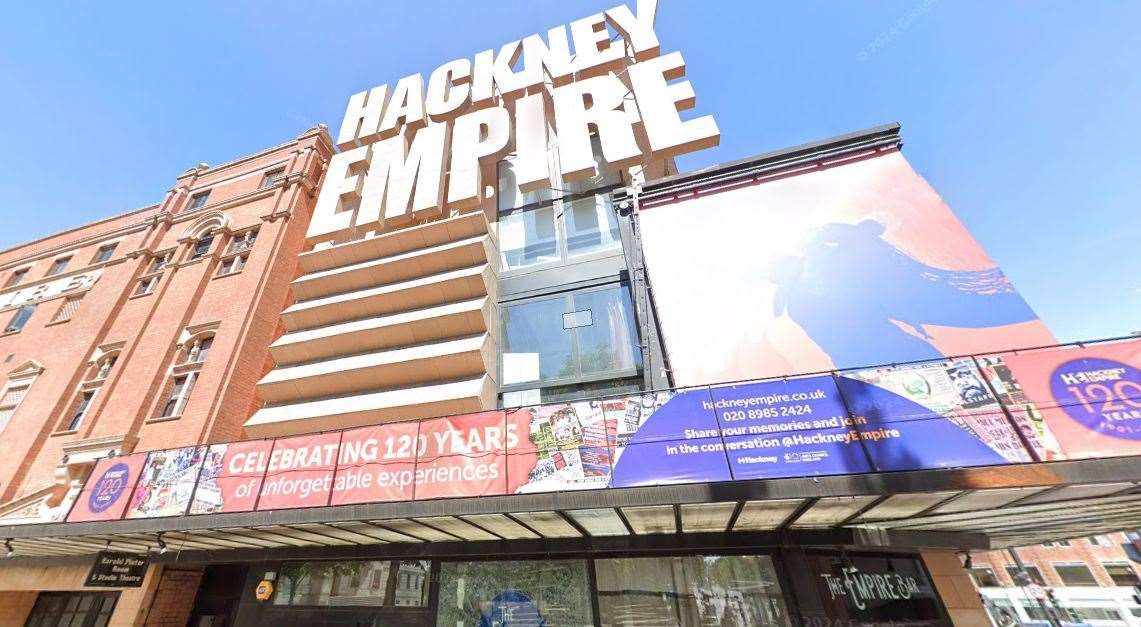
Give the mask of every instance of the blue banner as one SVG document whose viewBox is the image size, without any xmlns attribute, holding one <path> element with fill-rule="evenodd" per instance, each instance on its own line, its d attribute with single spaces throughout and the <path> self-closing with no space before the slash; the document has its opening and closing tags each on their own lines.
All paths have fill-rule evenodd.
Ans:
<svg viewBox="0 0 1141 627">
<path fill-rule="evenodd" d="M 711 389 L 713 404 L 725 441 L 730 466 L 734 479 L 757 479 L 870 472 L 871 466 L 861 444 L 860 436 L 841 399 L 834 380 L 830 375 L 784 381 L 773 381 Z"/>
</svg>

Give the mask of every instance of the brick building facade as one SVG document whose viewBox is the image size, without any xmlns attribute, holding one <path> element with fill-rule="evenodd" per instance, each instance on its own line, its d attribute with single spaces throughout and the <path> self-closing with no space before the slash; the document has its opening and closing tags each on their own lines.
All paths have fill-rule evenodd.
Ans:
<svg viewBox="0 0 1141 627">
<path fill-rule="evenodd" d="M 1133 545 L 1141 536 L 1135 532 L 1104 534 L 1027 546 L 1007 551 L 974 552 L 971 556 L 971 575 L 993 617 L 1001 623 L 1001 615 L 1005 610 L 1021 620 L 1046 620 L 1037 598 L 1049 590 L 1062 610 L 1064 618 L 1102 625 L 1141 625 L 1141 606 L 1134 601 L 1134 586 L 1140 583 L 1136 559 L 1139 555 Z M 1029 585 L 1018 576 L 1020 570 L 1012 555 L 1015 550 L 1029 577 Z M 1052 605 L 1048 597 L 1044 597 L 1047 605 Z"/>
<path fill-rule="evenodd" d="M 199 165 L 178 176 L 173 188 L 157 204 L 0 251 L 0 432 L 7 454 L 0 458 L 0 518 L 5 524 L 62 521 L 96 460 L 112 455 L 242 438 L 242 425 L 260 404 L 255 385 L 272 364 L 267 349 L 278 333 L 278 314 L 287 302 L 315 195 L 333 148 L 326 129 L 320 125 L 283 144 L 218 166 Z M 35 599 L 25 591 L 80 589 L 87 567 L 57 567 L 30 576 L 17 569 L 0 570 L 0 624 L 23 624 L 19 608 Z M 137 613 L 125 595 L 109 624 L 142 624 L 150 605 L 162 605 L 164 617 L 181 605 L 161 598 L 197 587 L 164 585 L 173 573 L 148 573 Z M 146 624 L 186 624 L 182 618 L 146 619 Z"/>
</svg>

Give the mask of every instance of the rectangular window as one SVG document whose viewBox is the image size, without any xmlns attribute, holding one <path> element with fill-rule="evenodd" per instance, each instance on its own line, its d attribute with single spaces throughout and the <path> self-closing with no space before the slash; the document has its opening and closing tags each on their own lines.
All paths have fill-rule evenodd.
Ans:
<svg viewBox="0 0 1141 627">
<path fill-rule="evenodd" d="M 769 556 L 748 555 L 744 556 L 705 556 L 604 559 L 595 561 L 601 624 L 605 627 L 635 625 L 675 625 L 679 627 L 722 625 L 786 626 L 791 624 L 776 570 Z"/>
<path fill-rule="evenodd" d="M 427 605 L 429 561 L 407 560 L 394 561 L 382 560 L 361 560 L 357 561 L 315 561 L 282 564 L 278 578 L 278 587 L 272 603 L 279 606 L 340 607 L 373 607 L 388 606 L 423 607 Z M 417 574 L 420 578 L 419 586 L 402 590 L 398 584 L 390 590 L 391 572 L 395 566 L 400 574 Z"/>
<path fill-rule="evenodd" d="M 556 231 L 555 209 L 553 204 L 540 208 L 517 212 L 500 217 L 497 228 L 499 237 L 501 270 L 514 270 L 542 264 L 555 262 L 561 259 Z"/>
<path fill-rule="evenodd" d="M 244 269 L 247 261 L 247 255 L 240 255 L 223 260 L 220 264 L 218 274 L 223 276 L 240 272 Z"/>
<path fill-rule="evenodd" d="M 189 202 L 187 209 L 192 210 L 198 209 L 206 205 L 208 199 L 210 194 L 209 190 L 197 193 L 192 196 Z"/>
<path fill-rule="evenodd" d="M 1029 578 L 1027 582 L 1022 580 L 1021 570 L 1016 566 L 1006 566 L 1006 570 L 1016 586 L 1023 587 L 1032 583 L 1045 587 L 1046 583 L 1039 569 L 1035 566 L 1026 566 L 1025 569 Z"/>
<path fill-rule="evenodd" d="M 284 174 L 284 168 L 278 169 L 266 173 L 263 177 L 260 185 L 260 189 L 266 189 L 274 186 Z"/>
<path fill-rule="evenodd" d="M 196 373 L 189 373 L 189 374 L 177 376 L 173 379 L 168 399 L 163 408 L 162 417 L 180 416 L 192 391 L 196 378 Z"/>
<path fill-rule="evenodd" d="M 1087 536 L 1087 541 L 1093 546 L 1104 547 L 1108 547 L 1113 545 L 1113 541 L 1109 537 L 1105 535 Z"/>
<path fill-rule="evenodd" d="M 113 367 L 117 360 L 117 356 L 113 355 L 103 359 L 100 364 L 95 376 L 95 380 L 101 380 L 106 378 Z"/>
<path fill-rule="evenodd" d="M 148 274 L 160 272 L 164 270 L 170 259 L 170 254 L 168 253 L 154 257 L 147 271 Z"/>
<path fill-rule="evenodd" d="M 500 269 L 506 271 L 565 263 L 591 255 L 609 256 L 621 251 L 622 245 L 618 219 L 611 197 L 611 189 L 623 180 L 618 172 L 606 166 L 599 155 L 597 138 L 593 138 L 598 175 L 557 185 L 552 189 L 546 185 L 530 192 L 523 192 L 517 185 L 512 158 L 508 158 L 498 164 L 498 220 L 496 225 L 500 252 Z"/>
<path fill-rule="evenodd" d="M 29 389 L 29 385 L 24 385 L 20 386 L 12 386 L 7 389 L 0 400 L 0 432 L 6 427 Z"/>
<path fill-rule="evenodd" d="M 213 337 L 206 337 L 194 343 L 189 350 L 187 357 L 187 363 L 200 363 L 205 362 L 212 346 Z"/>
<path fill-rule="evenodd" d="M 501 214 L 496 225 L 500 247 L 500 269 L 506 271 L 556 264 L 597 253 L 615 253 L 621 251 L 622 245 L 618 219 L 609 194 L 598 194 L 572 200 L 560 201 L 543 206 Z"/>
<path fill-rule="evenodd" d="M 6 390 L 1 400 L 0 398 L 0 407 L 13 407 L 18 406 L 26 394 L 30 386 L 28 385 L 23 385 L 21 386 L 13 386 Z"/>
<path fill-rule="evenodd" d="M 573 257 L 608 250 L 621 250 L 621 238 L 616 214 L 609 194 L 598 195 L 577 199 L 564 204 L 568 256 Z"/>
<path fill-rule="evenodd" d="M 77 398 L 65 422 L 62 426 L 64 431 L 73 431 L 78 429 L 82 422 L 89 408 L 95 394 L 95 390 L 89 390 L 81 393 Z"/>
<path fill-rule="evenodd" d="M 634 376 L 641 370 L 641 352 L 630 294 L 625 284 L 598 289 L 593 289 L 514 303 L 507 303 L 502 307 L 503 327 L 502 372 L 501 380 L 506 387 L 528 384 L 531 388 Z"/>
<path fill-rule="evenodd" d="M 157 285 L 159 280 L 159 276 L 152 276 L 141 279 L 137 285 L 134 295 L 139 296 L 152 293 Z"/>
<path fill-rule="evenodd" d="M 78 295 L 65 298 L 51 321 L 53 323 L 58 323 L 70 320 L 78 308 L 83 298 L 83 295 Z"/>
<path fill-rule="evenodd" d="M 1117 609 L 1110 607 L 1076 607 L 1070 608 L 1076 615 L 1079 621 L 1114 621 L 1121 624 L 1122 617 Z"/>
<path fill-rule="evenodd" d="M 397 586 L 393 595 L 394 606 L 405 607 L 426 607 L 428 603 L 428 576 L 430 572 L 430 561 L 401 560 L 396 562 L 398 569 L 398 576 L 402 579 L 402 583 Z"/>
<path fill-rule="evenodd" d="M 547 560 L 526 561 L 445 562 L 440 565 L 439 595 L 436 626 L 441 627 L 488 625 L 555 625 L 573 627 L 584 627 L 594 624 L 587 562 L 580 560 Z M 660 624 L 647 620 L 644 625 Z"/>
<path fill-rule="evenodd" d="M 1141 583 L 1135 570 L 1129 563 L 1107 563 L 1102 565 L 1116 586 L 1126 586 L 1130 587 L 1135 586 Z"/>
<path fill-rule="evenodd" d="M 26 276 L 28 272 L 28 268 L 24 268 L 13 271 L 10 275 L 4 286 L 5 288 L 14 286 L 20 284 Z"/>
<path fill-rule="evenodd" d="M 5 328 L 5 332 L 20 332 L 31 318 L 36 309 L 36 305 L 32 304 L 19 307 Z"/>
<path fill-rule="evenodd" d="M 104 627 L 110 624 L 110 620 L 119 596 L 119 592 L 40 592 L 25 624 L 28 626 L 45 627 L 51 626 Z"/>
<path fill-rule="evenodd" d="M 193 260 L 205 257 L 209 252 L 215 237 L 213 233 L 211 233 L 201 237 L 196 241 L 190 258 Z"/>
<path fill-rule="evenodd" d="M 252 248 L 256 241 L 258 231 L 254 229 L 234 237 L 228 248 L 227 253 L 235 253 L 248 250 Z"/>
<path fill-rule="evenodd" d="M 968 572 L 977 587 L 997 587 L 1001 585 L 995 576 L 994 571 L 989 567 L 976 567 L 969 569 Z"/>
<path fill-rule="evenodd" d="M 63 257 L 54 260 L 47 273 L 46 276 L 53 276 L 61 273 L 65 271 L 70 261 L 71 257 Z"/>
<path fill-rule="evenodd" d="M 1083 564 L 1055 564 L 1054 568 L 1064 585 L 1073 586 L 1097 586 L 1099 585 L 1089 567 Z"/>
<path fill-rule="evenodd" d="M 1069 547 L 1071 543 L 1067 540 L 1058 540 L 1060 541 L 1055 541 L 1043 543 L 1044 547 L 1054 548 L 1065 547 Z"/>
<path fill-rule="evenodd" d="M 111 259 L 117 247 L 117 244 L 108 244 L 99 248 L 91 262 L 91 264 L 95 264 L 105 262 Z"/>
</svg>

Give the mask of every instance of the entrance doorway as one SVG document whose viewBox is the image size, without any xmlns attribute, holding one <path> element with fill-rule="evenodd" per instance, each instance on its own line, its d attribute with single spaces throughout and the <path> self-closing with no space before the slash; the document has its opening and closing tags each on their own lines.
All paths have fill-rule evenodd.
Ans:
<svg viewBox="0 0 1141 627">
<path fill-rule="evenodd" d="M 233 627 L 248 569 L 245 564 L 225 564 L 205 568 L 188 627 Z"/>
</svg>

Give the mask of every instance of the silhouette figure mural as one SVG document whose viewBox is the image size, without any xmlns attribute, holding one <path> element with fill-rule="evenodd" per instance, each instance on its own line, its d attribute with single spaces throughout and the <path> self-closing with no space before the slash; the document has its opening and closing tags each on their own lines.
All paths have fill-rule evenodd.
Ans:
<svg viewBox="0 0 1141 627">
<path fill-rule="evenodd" d="M 848 366 L 882 363 L 885 355 L 895 362 L 941 358 L 943 354 L 931 342 L 924 325 L 978 328 L 998 326 L 1037 320 L 1034 313 L 997 267 L 982 270 L 960 271 L 944 269 L 921 262 L 883 239 L 884 225 L 874 220 L 865 220 L 856 224 L 828 223 L 810 232 L 803 246 L 803 256 L 777 258 L 768 277 L 778 287 L 773 304 L 774 316 L 789 315 L 836 363 Z"/>
<path fill-rule="evenodd" d="M 645 261 L 674 383 L 684 386 L 846 369 L 1055 343 L 1053 336 L 1002 272 L 933 189 L 910 166 L 898 150 L 762 182 L 742 182 L 680 199 L 646 204 L 640 214 Z"/>
</svg>

